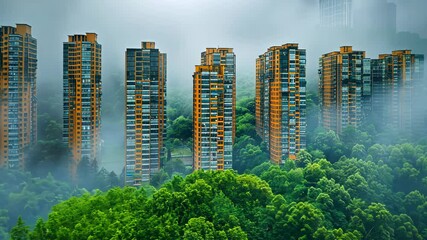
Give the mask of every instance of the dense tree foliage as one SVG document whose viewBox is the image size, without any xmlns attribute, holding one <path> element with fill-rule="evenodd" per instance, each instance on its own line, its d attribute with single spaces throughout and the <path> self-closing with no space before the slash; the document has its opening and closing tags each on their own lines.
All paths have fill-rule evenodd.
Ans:
<svg viewBox="0 0 427 240">
<path fill-rule="evenodd" d="M 250 169 L 264 162 L 268 161 L 268 156 L 267 152 L 265 148 L 265 144 L 262 143 L 261 138 L 257 135 L 255 127 L 255 98 L 244 98 L 237 103 L 236 112 L 236 136 L 233 148 L 233 168 L 239 172 L 243 173 L 245 170 Z"/>
<path fill-rule="evenodd" d="M 23 222 L 33 226 L 38 218 L 46 218 L 51 209 L 55 204 L 68 199 L 72 196 L 78 196 L 93 189 L 100 189 L 104 191 L 117 186 L 120 186 L 118 178 L 114 172 L 109 172 L 104 169 L 93 173 L 91 177 L 85 177 L 86 182 L 82 184 L 78 188 L 68 182 L 60 181 L 56 180 L 50 173 L 45 177 L 33 177 L 30 172 L 25 172 L 0 168 L 0 239 L 7 239 L 7 234 L 16 223 L 23 225 Z M 14 239 L 22 239 L 13 236 L 12 231 L 10 236 Z M 17 228 L 21 231 L 15 231 L 15 233 L 22 233 L 21 228 Z"/>
<path fill-rule="evenodd" d="M 315 158 L 306 152 L 300 153 L 296 162 L 289 162 L 282 167 L 270 165 L 266 163 L 254 168 L 252 172 L 268 182 L 274 193 L 282 195 L 287 202 L 295 203 L 308 202 L 321 211 L 325 225 L 316 228 L 318 229 L 326 227 L 324 233 L 315 236 L 326 236 L 333 233 L 327 233 L 328 226 L 337 229 L 341 229 L 345 232 L 352 232 L 356 239 L 421 239 L 426 238 L 426 218 L 421 216 L 425 205 L 425 191 L 411 189 L 417 186 L 415 182 L 406 183 L 406 188 L 399 189 L 401 182 L 399 174 L 407 163 L 403 163 L 394 170 L 392 166 L 385 163 L 395 149 L 404 148 L 408 150 L 413 149 L 407 145 L 392 146 L 388 151 L 381 151 L 381 146 L 375 145 L 369 152 L 382 155 L 384 160 L 374 161 L 370 155 L 363 159 L 349 158 L 343 157 L 333 164 L 322 158 Z M 411 146 L 416 149 L 420 147 Z M 426 176 L 421 174 L 421 178 Z"/>
<path fill-rule="evenodd" d="M 90 162 L 87 158 L 83 158 L 79 163 L 77 169 L 77 181 L 72 183 L 72 185 L 75 185 L 80 188 L 84 188 L 90 191 L 95 189 L 99 189 L 104 191 L 117 186 L 121 186 L 124 184 L 119 181 L 118 177 L 114 171 L 109 172 L 104 168 L 98 169 L 97 162 L 95 161 Z"/>
<path fill-rule="evenodd" d="M 115 188 L 105 193 L 99 191 L 92 195 L 88 193 L 80 197 L 74 197 L 54 207 L 46 222 L 38 222 L 38 226 L 30 234 L 50 239 L 181 239 L 244 239 L 262 236 L 263 232 L 255 225 L 264 217 L 258 214 L 265 209 L 274 197 L 267 183 L 254 176 L 246 175 L 238 175 L 232 171 L 220 172 L 204 172 L 200 171 L 183 178 L 176 175 L 172 180 L 156 191 L 148 187 L 139 189 L 131 188 Z"/>
<path fill-rule="evenodd" d="M 186 141 L 190 139 L 192 136 L 192 119 L 185 117 L 181 115 L 179 117 L 172 121 L 168 129 L 167 128 L 169 138 L 176 138 L 182 141 Z"/>
<path fill-rule="evenodd" d="M 3 169 L 0 167 L 0 239 L 7 239 L 6 234 L 18 222 L 18 228 L 11 232 L 11 238 L 16 234 L 22 234 L 22 229 L 19 225 L 23 225 L 24 222 L 32 224 L 36 222 L 37 218 L 41 217 L 46 218 L 52 206 L 60 202 L 69 198 L 74 194 L 80 194 L 81 190 L 75 189 L 66 183 L 55 180 L 51 174 L 44 178 L 32 177 L 30 173 L 25 173 L 20 171 Z M 14 239 L 21 239 L 16 237 Z"/>
<path fill-rule="evenodd" d="M 287 161 L 282 167 L 263 162 L 254 168 L 247 174 L 240 175 L 232 171 L 198 171 L 183 178 L 177 175 L 157 190 L 147 186 L 141 189 L 127 188 L 115 188 L 104 193 L 100 191 L 93 194 L 86 193 L 81 197 L 74 197 L 54 207 L 46 222 L 39 221 L 30 236 L 42 236 L 48 239 L 141 239 L 325 239 L 423 239 L 427 237 L 426 227 L 427 218 L 426 189 L 418 188 L 415 183 L 426 178 L 424 157 L 427 153 L 427 147 L 405 144 L 392 146 L 373 145 L 365 152 L 364 159 L 342 157 L 333 164 L 323 158 L 321 154 L 313 155 L 306 151 L 300 153 L 296 161 Z M 412 170 L 408 165 L 414 159 L 416 166 L 425 172 Z M 388 164 L 389 160 L 397 157 L 404 160 Z M 410 184 L 411 188 L 403 188 L 402 184 Z M 401 183 L 402 179 L 409 182 Z"/>
<path fill-rule="evenodd" d="M 50 173 L 57 179 L 68 181 L 70 180 L 69 173 L 70 156 L 68 150 L 62 140 L 62 131 L 61 118 L 55 112 L 52 106 L 60 107 L 61 106 L 59 102 L 52 100 L 57 96 L 53 94 L 53 90 L 48 88 L 43 90 L 43 91 L 47 92 L 49 97 L 39 103 L 38 128 L 38 138 L 36 143 L 29 148 L 26 164 L 26 170 L 31 172 L 32 175 L 38 177 L 45 177 Z"/>
</svg>

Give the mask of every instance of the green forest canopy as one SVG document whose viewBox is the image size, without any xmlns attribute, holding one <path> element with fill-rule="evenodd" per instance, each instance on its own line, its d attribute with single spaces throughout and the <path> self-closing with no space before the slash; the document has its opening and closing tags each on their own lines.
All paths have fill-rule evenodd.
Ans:
<svg viewBox="0 0 427 240">
<path fill-rule="evenodd" d="M 425 239 L 427 235 L 427 207 L 425 181 L 427 177 L 427 147 L 404 144 L 390 147 L 375 145 L 368 149 L 366 159 L 349 158 L 343 157 L 334 163 L 330 162 L 323 158 L 318 158 L 305 151 L 300 152 L 296 161 L 287 161 L 282 167 L 264 163 L 258 166 L 246 174 L 239 174 L 233 171 L 197 171 L 185 177 L 176 176 L 157 190 L 150 186 L 139 189 L 131 188 L 114 188 L 106 192 L 87 193 L 80 197 L 75 197 L 54 206 L 46 222 L 39 220 L 34 229 L 27 234 L 33 239 Z"/>
</svg>

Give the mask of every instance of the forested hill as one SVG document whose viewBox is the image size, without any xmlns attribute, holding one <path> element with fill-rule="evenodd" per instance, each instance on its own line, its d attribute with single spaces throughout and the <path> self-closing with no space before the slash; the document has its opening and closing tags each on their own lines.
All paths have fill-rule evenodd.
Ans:
<svg viewBox="0 0 427 240">
<path fill-rule="evenodd" d="M 29 236 L 34 239 L 240 239 L 427 239 L 427 223 L 426 180 L 427 162 L 425 157 L 426 149 L 419 146 L 415 147 L 408 145 L 395 146 L 392 150 L 378 146 L 369 149 L 369 156 L 364 160 L 343 157 L 335 163 L 331 163 L 322 157 L 318 158 L 304 151 L 299 154 L 297 161 L 288 161 L 281 167 L 263 163 L 246 174 L 240 175 L 232 171 L 197 171 L 185 177 L 176 176 L 157 190 L 148 186 L 140 189 L 130 188 L 114 188 L 106 192 L 98 191 L 92 194 L 87 193 L 80 197 L 74 197 L 55 206 L 46 221 L 39 220 L 34 229 L 28 235 L 28 228 L 21 222 L 11 230 L 12 237 Z M 388 160 L 397 156 L 398 153 L 401 160 L 388 165 Z M 416 164 L 418 171 L 411 166 Z"/>
</svg>

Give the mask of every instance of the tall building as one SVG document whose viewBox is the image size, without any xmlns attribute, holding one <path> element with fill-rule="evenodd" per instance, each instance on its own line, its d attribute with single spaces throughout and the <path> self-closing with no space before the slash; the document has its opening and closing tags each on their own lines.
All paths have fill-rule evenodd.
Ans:
<svg viewBox="0 0 427 240">
<path fill-rule="evenodd" d="M 386 106 L 391 106 L 391 91 L 389 94 L 387 89 L 391 89 L 393 88 L 392 84 L 387 84 L 383 79 L 386 75 L 386 69 L 385 67 L 389 65 L 388 61 L 391 59 L 386 60 L 381 54 L 379 59 L 371 59 L 371 68 L 372 90 L 372 113 L 369 117 L 369 120 L 374 123 L 378 127 L 383 127 L 389 125 L 387 122 L 391 123 L 390 119 L 385 118 L 387 115 L 391 115 L 387 111 L 389 108 Z M 386 122 L 383 121 L 386 120 Z"/>
<path fill-rule="evenodd" d="M 385 36 L 390 37 L 388 34 L 396 34 L 396 25 L 397 13 L 396 4 L 392 3 L 387 0 L 358 0 L 353 2 L 354 15 L 353 13 L 354 18 L 353 25 L 355 29 L 361 31 L 370 33 L 374 33 L 377 35 L 382 35 L 386 34 Z"/>
<path fill-rule="evenodd" d="M 24 24 L 17 24 L 16 27 L 6 26 L 2 26 L 0 30 L 0 167 L 5 166 L 9 168 L 22 168 L 25 166 L 26 150 L 37 141 L 37 109 L 36 86 L 37 54 L 37 40 L 31 36 L 31 26 Z"/>
<path fill-rule="evenodd" d="M 102 92 L 101 75 L 101 46 L 97 41 L 97 34 L 93 33 L 88 33 L 85 35 L 70 35 L 67 42 L 63 43 L 63 140 L 70 150 L 72 155 L 71 174 L 76 181 L 76 173 L 78 164 L 82 159 L 86 159 L 90 162 L 99 161 L 100 145 L 101 111 L 101 96 Z"/>
<path fill-rule="evenodd" d="M 196 65 L 193 77 L 193 169 L 216 170 L 224 170 L 232 168 L 232 147 L 234 142 L 235 130 L 236 72 L 236 58 L 232 48 L 208 48 L 201 55 L 201 65 Z"/>
<path fill-rule="evenodd" d="M 319 0 L 319 5 L 320 21 L 322 26 L 329 27 L 348 28 L 352 27 L 352 0 Z"/>
<path fill-rule="evenodd" d="M 259 56 L 256 61 L 256 128 L 257 132 L 266 143 L 270 153 L 270 157 L 271 161 L 277 164 L 281 164 L 286 159 L 296 159 L 296 154 L 302 149 L 306 147 L 306 49 L 298 49 L 298 44 L 291 43 L 280 46 L 270 47 L 267 52 Z"/>
<path fill-rule="evenodd" d="M 344 46 L 338 51 L 325 54 L 319 59 L 319 93 L 321 113 L 321 125 L 326 129 L 333 130 L 339 134 L 348 126 L 359 127 L 362 121 L 371 111 L 371 98 L 372 94 L 371 83 L 371 60 L 365 57 L 365 51 L 354 51 L 351 46 Z"/>
<path fill-rule="evenodd" d="M 378 126 L 388 126 L 400 131 L 416 133 L 426 129 L 426 124 L 423 104 L 425 84 L 423 81 L 424 63 L 424 55 L 418 54 L 414 54 L 409 50 L 397 50 L 389 54 L 381 54 L 378 59 L 372 60 L 373 82 L 373 109 L 376 114 L 375 121 Z"/>
<path fill-rule="evenodd" d="M 166 83 L 167 63 L 166 54 L 161 52 L 155 48 L 155 42 L 142 42 L 141 48 L 128 48 L 126 51 L 126 80 L 125 84 L 126 106 L 126 120 L 125 139 L 126 147 L 125 166 L 126 170 L 125 181 L 126 185 L 132 185 L 137 186 L 150 181 L 152 175 L 158 171 L 161 165 L 161 161 L 164 154 L 163 147 L 163 142 L 165 138 L 166 110 Z"/>
</svg>

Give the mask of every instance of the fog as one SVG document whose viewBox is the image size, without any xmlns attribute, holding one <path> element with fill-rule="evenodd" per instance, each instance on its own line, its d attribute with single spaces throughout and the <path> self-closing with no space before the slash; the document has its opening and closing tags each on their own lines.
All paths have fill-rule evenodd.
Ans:
<svg viewBox="0 0 427 240">
<path fill-rule="evenodd" d="M 191 95 L 193 67 L 200 62 L 200 53 L 207 47 L 233 47 L 237 57 L 237 85 L 243 81 L 255 81 L 255 59 L 271 46 L 291 42 L 299 43 L 301 48 L 307 49 L 307 77 L 309 88 L 315 92 L 318 80 L 317 72 L 319 55 L 338 50 L 341 45 L 352 45 L 355 50 L 365 50 L 368 57 L 377 58 L 379 53 L 390 53 L 395 49 L 412 49 L 414 53 L 427 54 L 427 16 L 425 12 L 427 0 L 393 0 L 396 10 L 395 23 L 389 12 L 383 10 L 387 0 L 353 0 L 353 26 L 349 28 L 335 29 L 319 24 L 318 0 L 127 0 L 76 0 L 72 1 L 50 0 L 0 0 L 0 25 L 15 25 L 15 23 L 26 23 L 32 26 L 32 34 L 38 41 L 38 88 L 40 93 L 45 86 L 50 86 L 62 94 L 62 43 L 67 40 L 67 35 L 94 32 L 98 33 L 98 41 L 102 46 L 102 50 L 104 99 L 103 110 L 105 114 L 112 93 L 124 83 L 124 53 L 126 48 L 140 47 L 140 41 L 155 41 L 157 49 L 168 54 L 168 92 L 181 88 L 187 93 Z M 109 154 L 103 158 L 101 165 L 120 173 L 123 163 L 124 154 L 121 149 L 124 137 L 123 124 L 123 111 L 118 111 L 103 118 L 103 137 L 106 147 L 115 146 L 116 151 L 103 151 Z M 39 99 L 46 96 L 38 95 Z"/>
</svg>

